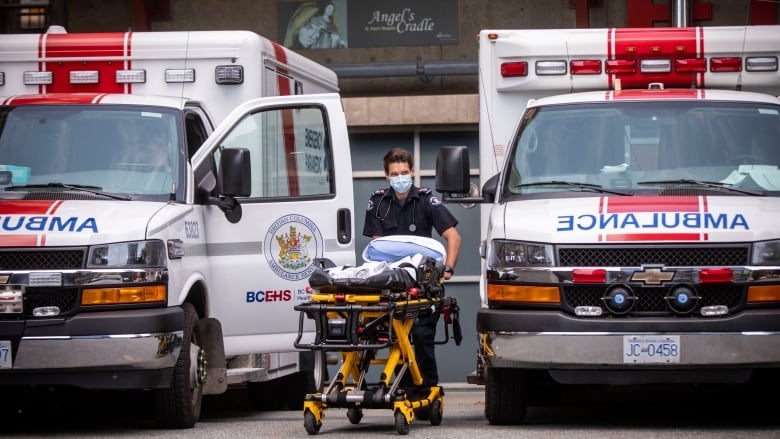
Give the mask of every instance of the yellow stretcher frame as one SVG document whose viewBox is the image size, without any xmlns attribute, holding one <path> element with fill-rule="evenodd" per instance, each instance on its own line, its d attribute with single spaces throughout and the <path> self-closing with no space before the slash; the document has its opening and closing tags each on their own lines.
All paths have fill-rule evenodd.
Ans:
<svg viewBox="0 0 780 439">
<path fill-rule="evenodd" d="M 304 427 L 310 435 L 318 434 L 327 408 L 331 407 L 348 408 L 347 416 L 352 424 L 360 423 L 363 408 L 391 408 L 393 413 L 397 432 L 402 435 L 408 434 L 412 422 L 424 409 L 432 426 L 442 422 L 444 390 L 439 386 L 431 386 L 426 395 L 419 395 L 414 399 L 398 386 L 403 374 L 409 373 L 415 386 L 422 386 L 423 376 L 415 358 L 414 348 L 409 336 L 415 320 L 419 315 L 433 311 L 445 314 L 445 340 L 436 343 L 446 343 L 449 339 L 448 323 L 457 323 L 457 304 L 455 299 L 437 295 L 413 296 L 411 292 L 393 292 L 384 289 L 380 294 L 314 293 L 311 301 L 294 307 L 300 312 L 299 335 L 294 346 L 301 348 L 341 352 L 342 363 L 334 378 L 322 392 L 306 394 L 303 405 Z M 313 343 L 300 343 L 304 316 L 315 320 L 317 334 Z M 384 365 L 378 381 L 369 385 L 365 380 L 369 365 Z M 459 326 L 456 326 L 455 339 L 459 345 Z M 377 353 L 386 349 L 386 357 L 378 358 Z"/>
</svg>

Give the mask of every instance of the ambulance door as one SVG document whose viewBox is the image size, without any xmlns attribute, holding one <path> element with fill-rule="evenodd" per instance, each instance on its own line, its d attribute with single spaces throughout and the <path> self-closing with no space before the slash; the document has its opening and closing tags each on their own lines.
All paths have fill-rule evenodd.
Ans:
<svg viewBox="0 0 780 439">
<path fill-rule="evenodd" d="M 241 215 L 230 220 L 218 204 L 218 187 L 203 202 L 208 257 L 211 265 L 209 306 L 212 316 L 221 320 L 227 355 L 261 352 L 294 351 L 293 343 L 298 332 L 299 314 L 293 308 L 295 304 L 311 300 L 306 290 L 309 276 L 315 268 L 315 259 L 325 257 L 340 265 L 355 263 L 351 165 L 345 119 L 339 95 L 330 94 L 262 98 L 242 104 L 216 129 L 193 158 L 196 180 L 205 188 L 210 180 L 218 186 L 219 175 L 216 165 L 225 149 L 244 148 L 250 152 L 251 172 L 251 195 L 236 199 L 240 203 Z M 307 331 L 314 327 L 306 320 Z"/>
</svg>

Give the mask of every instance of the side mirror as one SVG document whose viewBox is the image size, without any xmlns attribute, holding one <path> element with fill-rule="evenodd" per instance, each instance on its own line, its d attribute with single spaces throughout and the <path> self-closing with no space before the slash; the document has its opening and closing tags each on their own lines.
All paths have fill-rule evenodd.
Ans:
<svg viewBox="0 0 780 439">
<path fill-rule="evenodd" d="M 470 170 L 468 148 L 464 146 L 445 146 L 438 149 L 436 161 L 436 190 L 442 194 L 442 202 L 446 202 L 466 204 L 481 203 L 485 202 L 484 198 L 480 196 L 473 196 L 470 175 Z"/>
<path fill-rule="evenodd" d="M 466 194 L 470 191 L 469 163 L 468 148 L 464 146 L 446 146 L 439 148 L 436 160 L 436 173 L 435 178 L 436 190 L 441 193 L 449 195 L 454 194 Z"/>
<path fill-rule="evenodd" d="M 219 200 L 218 205 L 224 212 L 227 219 L 232 223 L 236 223 L 241 220 L 242 212 L 241 206 L 236 197 L 245 197 L 251 195 L 251 178 L 250 151 L 245 148 L 228 148 L 221 151 L 218 176 L 219 174 Z"/>
<path fill-rule="evenodd" d="M 245 197 L 251 195 L 251 178 L 250 151 L 245 148 L 225 148 L 221 153 L 219 167 L 219 192 L 221 196 L 238 197 Z"/>
</svg>

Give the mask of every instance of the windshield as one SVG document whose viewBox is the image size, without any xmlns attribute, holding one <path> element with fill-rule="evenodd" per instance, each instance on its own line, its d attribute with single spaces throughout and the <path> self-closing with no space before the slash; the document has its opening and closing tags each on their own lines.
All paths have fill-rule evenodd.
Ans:
<svg viewBox="0 0 780 439">
<path fill-rule="evenodd" d="M 134 198 L 155 197 L 169 199 L 176 190 L 179 165 L 182 158 L 176 110 L 147 107 L 129 107 L 60 105 L 52 106 L 33 105 L 14 107 L 0 107 L 0 174 L 0 187 L 7 191 L 50 191 L 54 188 L 73 190 L 81 187 L 111 194 L 125 194 Z"/>
<path fill-rule="evenodd" d="M 555 191 L 596 191 L 581 185 L 588 184 L 603 189 L 633 193 L 662 190 L 671 186 L 694 186 L 736 194 L 769 194 L 780 189 L 780 106 L 754 103 L 690 101 L 623 102 L 611 101 L 603 103 L 553 106 L 529 109 L 525 115 L 509 156 L 503 190 L 504 196 Z"/>
</svg>

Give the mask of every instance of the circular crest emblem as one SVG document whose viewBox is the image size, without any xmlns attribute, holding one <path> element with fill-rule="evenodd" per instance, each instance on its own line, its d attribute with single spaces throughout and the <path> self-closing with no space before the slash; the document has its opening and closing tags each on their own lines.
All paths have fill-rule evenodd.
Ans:
<svg viewBox="0 0 780 439">
<path fill-rule="evenodd" d="M 310 219 L 304 216 L 296 214 L 289 214 L 274 221 L 267 231 L 264 242 L 264 252 L 267 262 L 274 273 L 282 279 L 294 281 L 307 279 L 315 269 L 314 259 L 323 256 L 323 241 L 321 233 L 315 223 Z"/>
</svg>

